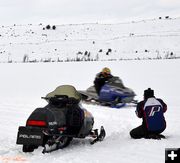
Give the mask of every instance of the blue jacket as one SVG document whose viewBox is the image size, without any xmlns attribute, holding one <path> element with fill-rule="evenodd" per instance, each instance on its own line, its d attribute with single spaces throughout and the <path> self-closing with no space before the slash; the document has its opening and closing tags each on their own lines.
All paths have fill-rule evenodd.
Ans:
<svg viewBox="0 0 180 163">
<path fill-rule="evenodd" d="M 165 113 L 167 109 L 167 105 L 162 101 L 164 100 L 156 98 L 154 97 L 152 97 L 142 101 L 137 104 L 136 113 L 138 117 L 143 119 L 143 123 L 142 123 L 145 129 L 146 127 L 147 131 L 154 132 L 163 131 L 166 127 L 166 122 L 164 116 L 164 111 Z"/>
</svg>

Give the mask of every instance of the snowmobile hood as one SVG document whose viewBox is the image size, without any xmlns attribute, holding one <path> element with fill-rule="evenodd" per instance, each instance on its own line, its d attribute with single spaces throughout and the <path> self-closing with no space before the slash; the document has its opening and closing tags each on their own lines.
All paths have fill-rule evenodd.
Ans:
<svg viewBox="0 0 180 163">
<path fill-rule="evenodd" d="M 135 96 L 136 95 L 133 90 L 127 87 L 125 87 L 122 81 L 119 77 L 115 76 L 108 80 L 108 82 L 106 84 L 112 88 L 116 90 L 124 93 L 124 94 L 128 93 L 126 94 L 132 94 L 130 95 Z"/>
<path fill-rule="evenodd" d="M 119 77 L 115 76 L 113 77 L 112 78 L 108 80 L 106 84 L 119 88 L 125 88 L 125 87 L 122 81 Z"/>
</svg>

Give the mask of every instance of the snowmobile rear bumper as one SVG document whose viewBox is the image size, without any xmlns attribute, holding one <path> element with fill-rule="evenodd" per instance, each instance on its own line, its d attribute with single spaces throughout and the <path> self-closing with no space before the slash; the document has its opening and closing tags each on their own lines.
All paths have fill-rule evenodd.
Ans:
<svg viewBox="0 0 180 163">
<path fill-rule="evenodd" d="M 44 136 L 43 131 L 45 129 L 41 128 L 29 127 L 20 126 L 18 131 L 17 140 L 16 144 L 29 145 L 39 145 L 37 146 L 43 145 Z"/>
</svg>

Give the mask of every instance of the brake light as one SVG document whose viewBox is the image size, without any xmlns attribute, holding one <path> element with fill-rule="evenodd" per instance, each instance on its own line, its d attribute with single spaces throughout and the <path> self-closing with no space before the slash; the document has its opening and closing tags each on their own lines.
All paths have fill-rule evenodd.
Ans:
<svg viewBox="0 0 180 163">
<path fill-rule="evenodd" d="M 46 122 L 45 121 L 35 120 L 28 120 L 27 122 L 27 126 L 36 126 L 45 127 L 46 126 Z"/>
<path fill-rule="evenodd" d="M 66 130 L 68 128 L 64 127 L 61 127 L 57 129 L 61 132 L 62 132 Z"/>
</svg>

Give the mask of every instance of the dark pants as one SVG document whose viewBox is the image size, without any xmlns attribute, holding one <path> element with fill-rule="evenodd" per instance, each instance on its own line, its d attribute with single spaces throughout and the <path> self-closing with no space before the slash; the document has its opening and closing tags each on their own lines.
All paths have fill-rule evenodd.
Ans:
<svg viewBox="0 0 180 163">
<path fill-rule="evenodd" d="M 105 83 L 103 83 L 96 81 L 94 83 L 95 89 L 98 95 L 100 94 L 101 89 L 104 84 Z"/>
<path fill-rule="evenodd" d="M 147 132 L 143 126 L 141 125 L 142 126 L 138 126 L 138 127 L 131 130 L 130 132 L 130 136 L 135 139 L 139 139 L 145 137 L 147 134 Z"/>
<path fill-rule="evenodd" d="M 131 130 L 130 132 L 130 136 L 135 139 L 145 138 L 149 138 L 149 135 L 154 134 L 159 134 L 164 131 L 164 129 L 159 131 L 153 132 L 148 132 L 144 126 L 142 125 L 140 126 L 138 126 L 138 127 Z"/>
</svg>

